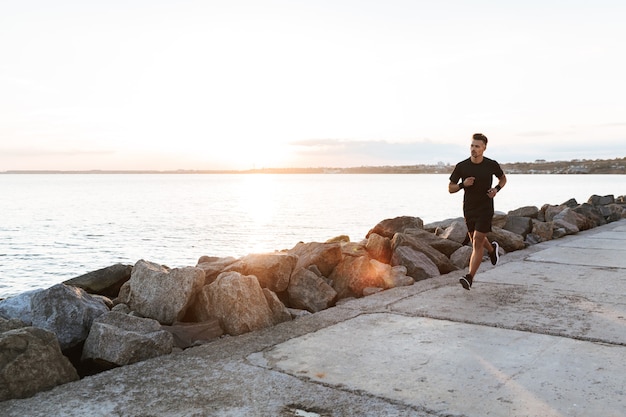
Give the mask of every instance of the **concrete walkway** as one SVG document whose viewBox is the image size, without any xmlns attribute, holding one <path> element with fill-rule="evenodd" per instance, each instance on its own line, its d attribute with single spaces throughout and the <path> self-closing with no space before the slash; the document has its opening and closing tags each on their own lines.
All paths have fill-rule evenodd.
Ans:
<svg viewBox="0 0 626 417">
<path fill-rule="evenodd" d="M 482 265 L 471 291 L 463 290 L 458 281 L 462 271 L 349 302 L 302 319 L 243 336 L 226 338 L 194 349 L 121 368 L 61 386 L 28 399 L 0 402 L 1 416 L 359 416 L 626 416 L 626 219 L 605 226 L 502 256 L 500 266 Z"/>
</svg>

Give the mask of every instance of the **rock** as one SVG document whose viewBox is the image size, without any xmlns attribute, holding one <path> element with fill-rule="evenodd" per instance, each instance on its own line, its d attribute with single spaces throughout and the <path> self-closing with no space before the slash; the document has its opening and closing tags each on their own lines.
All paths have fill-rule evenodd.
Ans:
<svg viewBox="0 0 626 417">
<path fill-rule="evenodd" d="M 408 235 L 413 236 L 419 240 L 425 243 L 443 254 L 448 257 L 462 246 L 462 244 L 454 241 L 434 234 L 425 230 L 419 229 L 408 229 L 404 232 Z"/>
<path fill-rule="evenodd" d="M 580 230 L 586 230 L 590 228 L 590 224 L 587 218 L 576 212 L 572 208 L 567 207 L 554 217 L 553 221 L 558 225 L 558 221 L 563 221 L 567 223 L 575 226 L 577 230 L 572 233 L 576 233 Z"/>
<path fill-rule="evenodd" d="M 390 263 L 391 257 L 392 255 L 391 242 L 389 238 L 383 237 L 373 232 L 368 238 L 365 248 L 370 257 L 379 261 L 383 263 Z"/>
<path fill-rule="evenodd" d="M 561 206 L 569 207 L 570 208 L 574 208 L 578 206 L 579 205 L 577 201 L 573 198 L 572 198 L 561 204 Z"/>
<path fill-rule="evenodd" d="M 214 282 L 204 287 L 202 291 L 207 293 L 206 298 L 208 299 L 207 308 L 211 316 L 218 318 L 221 327 L 229 334 L 234 336 L 272 326 L 273 322 L 273 316 L 259 282 L 255 276 L 245 276 L 233 271 L 221 273 Z"/>
<path fill-rule="evenodd" d="M 441 236 L 443 238 L 451 240 L 458 243 L 462 245 L 468 238 L 468 229 L 464 220 L 454 221 L 445 229 Z"/>
<path fill-rule="evenodd" d="M 262 288 L 263 293 L 272 314 L 272 322 L 275 326 L 280 323 L 293 320 L 289 312 L 287 308 L 280 300 L 276 294 L 272 291 L 266 288 Z"/>
<path fill-rule="evenodd" d="M 0 333 L 20 328 L 27 327 L 30 325 L 18 319 L 5 319 L 1 317 L 0 318 Z"/>
<path fill-rule="evenodd" d="M 108 365 L 119 366 L 131 364 L 151 358 L 171 353 L 174 343 L 172 334 L 162 329 L 158 321 L 153 319 L 135 317 L 116 312 L 109 312 L 95 319 L 84 345 L 82 356 L 82 360 L 92 360 L 99 363 L 104 363 Z"/>
<path fill-rule="evenodd" d="M 531 217 L 525 217 L 513 216 L 509 215 L 503 229 L 514 233 L 522 236 L 522 238 L 525 238 L 527 234 L 531 232 L 533 226 Z"/>
<path fill-rule="evenodd" d="M 404 233 L 397 233 L 392 240 L 392 247 L 394 254 L 399 246 L 408 246 L 415 250 L 423 253 L 437 266 L 438 270 L 443 275 L 458 269 L 450 260 L 448 257 L 443 254 L 413 235 L 411 235 Z"/>
<path fill-rule="evenodd" d="M 124 314 L 130 314 L 131 312 L 130 307 L 127 306 L 129 305 L 123 304 L 117 304 L 110 310 L 113 311 L 118 312 Z"/>
<path fill-rule="evenodd" d="M 614 195 L 609 195 L 603 196 L 593 195 L 588 199 L 588 203 L 594 206 L 602 206 L 611 204 L 615 203 L 615 200 Z"/>
<path fill-rule="evenodd" d="M 298 257 L 294 271 L 304 268 L 306 269 L 313 265 L 317 267 L 323 276 L 328 277 L 336 266 L 343 258 L 341 246 L 337 243 L 317 243 L 319 242 L 303 243 L 301 242 L 287 252 Z"/>
<path fill-rule="evenodd" d="M 493 227 L 491 232 L 487 234 L 487 238 L 488 238 L 490 242 L 497 241 L 500 247 L 506 252 L 512 252 L 518 250 L 524 249 L 526 246 L 522 237 L 522 236 L 517 234 L 497 227 Z"/>
<path fill-rule="evenodd" d="M 558 237 L 553 234 L 553 238 L 559 238 L 565 236 L 563 235 L 568 235 L 575 234 L 579 232 L 579 228 L 574 224 L 573 224 L 561 219 L 555 219 L 553 223 L 554 223 L 556 230 L 559 230 L 559 235 Z M 564 232 L 561 235 L 561 230 Z"/>
<path fill-rule="evenodd" d="M 411 229 L 415 228 L 422 229 L 424 228 L 423 220 L 418 217 L 403 216 L 390 219 L 386 219 L 380 222 L 372 229 L 367 233 L 366 238 L 368 238 L 373 233 L 392 239 L 396 233 L 402 233 L 407 229 Z"/>
<path fill-rule="evenodd" d="M 402 265 L 398 265 L 391 268 L 391 272 L 390 279 L 389 288 L 393 288 L 412 285 L 416 282 L 413 278 L 407 275 L 408 271 L 406 267 Z"/>
<path fill-rule="evenodd" d="M 123 284 L 130 279 L 132 269 L 132 265 L 126 265 L 118 263 L 114 265 L 97 270 L 62 282 L 66 285 L 82 288 L 87 292 L 91 294 L 97 294 L 112 298 L 117 297 L 120 289 Z"/>
<path fill-rule="evenodd" d="M 364 289 L 363 290 L 363 296 L 367 296 L 375 294 L 380 292 L 384 290 L 383 289 L 375 287 L 369 287 Z"/>
<path fill-rule="evenodd" d="M 320 277 L 308 269 L 300 269 L 293 274 L 287 291 L 288 293 L 290 307 L 309 311 L 313 313 L 326 309 L 334 305 L 337 297 L 337 292 Z"/>
<path fill-rule="evenodd" d="M 525 206 L 508 212 L 508 216 L 525 217 L 531 218 L 533 219 L 537 219 L 539 214 L 539 210 L 538 207 L 534 206 Z"/>
<path fill-rule="evenodd" d="M 78 373 L 67 358 L 63 355 L 56 337 L 53 333 L 43 329 L 32 327 L 24 327 L 0 333 L 0 401 L 4 401 L 9 399 L 26 398 L 45 390 L 79 379 Z"/>
<path fill-rule="evenodd" d="M 388 288 L 389 277 L 391 273 L 391 266 L 372 259 L 367 256 L 362 256 L 358 257 L 346 257 L 334 270 L 329 278 L 332 280 L 334 289 L 337 293 L 337 298 L 360 297 L 363 295 L 363 289 L 369 287 Z"/>
<path fill-rule="evenodd" d="M 35 290 L 31 290 L 5 299 L 0 301 L 0 316 L 9 319 L 19 319 L 28 325 L 32 325 L 32 319 L 31 300 L 34 295 L 45 290 L 41 289 L 37 289 Z"/>
<path fill-rule="evenodd" d="M 399 246 L 394 251 L 391 262 L 391 266 L 398 266 L 400 265 L 406 267 L 408 276 L 412 277 L 414 281 L 418 281 L 439 275 L 439 271 L 436 265 L 423 253 L 414 249 L 409 246 Z"/>
<path fill-rule="evenodd" d="M 460 222 L 464 223 L 464 217 L 458 217 L 456 218 L 451 218 L 426 224 L 423 229 L 434 234 L 439 235 L 441 234 L 438 231 L 444 230 L 451 226 L 453 222 Z"/>
<path fill-rule="evenodd" d="M 551 205 L 545 204 L 547 205 L 542 206 L 541 211 L 543 214 L 543 221 L 548 222 L 549 222 L 553 221 L 554 217 L 566 208 L 563 206 L 557 206 Z"/>
<path fill-rule="evenodd" d="M 471 246 L 463 246 L 452 254 L 450 258 L 452 263 L 460 269 L 463 269 L 469 266 L 471 255 L 473 250 Z"/>
<path fill-rule="evenodd" d="M 526 236 L 528 241 L 534 243 L 539 243 L 547 241 L 552 240 L 553 234 L 554 224 L 551 222 L 544 222 L 536 220 L 533 220 L 533 228 L 531 234 Z"/>
<path fill-rule="evenodd" d="M 204 271 L 205 275 L 205 280 L 204 285 L 208 285 L 214 281 L 220 273 L 224 271 L 224 269 L 233 264 L 238 260 L 233 257 L 213 257 L 203 256 L 200 257 L 196 266 Z"/>
<path fill-rule="evenodd" d="M 135 265 L 132 272 L 131 278 L 128 282 L 130 289 L 127 305 L 142 316 L 154 319 L 163 324 L 171 324 L 176 321 L 181 321 L 192 302 L 196 293 L 200 291 L 205 279 L 204 271 L 198 268 L 190 267 L 172 269 L 150 262 L 140 260 Z"/>
<path fill-rule="evenodd" d="M 589 228 L 594 228 L 606 224 L 606 220 L 600 211 L 598 207 L 592 205 L 587 203 L 584 203 L 571 210 L 579 214 L 580 214 L 586 218 L 589 224 Z"/>
<path fill-rule="evenodd" d="M 172 334 L 175 345 L 182 349 L 210 342 L 225 334 L 219 324 L 219 320 L 215 318 L 210 319 L 202 322 L 194 323 L 176 322 L 171 325 L 161 325 L 162 329 Z"/>
<path fill-rule="evenodd" d="M 93 297 L 80 288 L 57 284 L 48 289 L 34 294 L 31 299 L 32 319 L 32 326 L 48 330 L 55 334 L 62 350 L 70 348 L 77 345 L 85 340 L 94 319 L 109 311 L 105 304 L 100 300 Z"/>
<path fill-rule="evenodd" d="M 359 257 L 362 256 L 369 256 L 364 244 L 353 242 L 350 242 L 341 244 L 342 255 L 345 256 Z"/>
<path fill-rule="evenodd" d="M 270 253 L 266 254 L 250 254 L 224 269 L 224 272 L 236 271 L 243 275 L 254 275 L 257 279 L 262 288 L 267 288 L 277 293 L 285 291 L 287 289 L 291 275 L 296 265 L 298 258 L 294 255 L 286 253 Z"/>
<path fill-rule="evenodd" d="M 327 240 L 325 243 L 346 243 L 350 242 L 350 240 L 349 236 L 345 235 L 340 235 L 335 237 L 334 237 Z"/>
<path fill-rule="evenodd" d="M 508 215 L 502 212 L 496 211 L 493 216 L 492 219 L 492 226 L 495 227 L 503 228 L 507 221 Z"/>
</svg>

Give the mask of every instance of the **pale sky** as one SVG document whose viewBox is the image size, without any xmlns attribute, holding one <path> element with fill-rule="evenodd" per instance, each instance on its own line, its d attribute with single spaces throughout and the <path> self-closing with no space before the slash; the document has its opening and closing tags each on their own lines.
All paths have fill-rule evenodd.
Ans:
<svg viewBox="0 0 626 417">
<path fill-rule="evenodd" d="M 3 0 L 0 4 L 0 170 L 157 169 L 244 169 L 268 167 L 340 167 L 456 162 L 468 156 L 471 133 L 483 132 L 490 140 L 486 155 L 502 162 L 626 157 L 626 2 L 622 0 L 461 1 L 335 0 L 327 1 L 91 0 Z"/>
</svg>

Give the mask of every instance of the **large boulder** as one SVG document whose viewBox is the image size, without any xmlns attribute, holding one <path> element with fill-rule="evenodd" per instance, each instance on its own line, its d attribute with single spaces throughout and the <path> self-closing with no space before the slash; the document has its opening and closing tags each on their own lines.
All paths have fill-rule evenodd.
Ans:
<svg viewBox="0 0 626 417">
<path fill-rule="evenodd" d="M 193 302 L 196 293 L 200 291 L 205 281 L 204 271 L 198 268 L 190 267 L 171 269 L 161 265 L 143 260 L 139 260 L 133 268 L 131 278 L 128 282 L 128 291 L 127 300 L 122 301 L 141 316 L 154 319 L 163 324 L 171 324 L 176 321 L 182 321 L 188 308 Z"/>
<path fill-rule="evenodd" d="M 229 334 L 234 336 L 272 326 L 273 322 L 273 315 L 259 282 L 255 276 L 246 276 L 234 271 L 221 273 L 214 282 L 202 289 L 206 294 L 207 303 L 206 307 L 210 316 L 215 317 L 220 321 L 220 326 Z"/>
<path fill-rule="evenodd" d="M 375 233 L 371 233 L 367 239 L 367 244 L 366 242 L 365 248 L 368 253 L 370 257 L 384 263 L 390 263 L 391 257 L 392 255 L 391 242 L 389 238 L 383 237 Z"/>
<path fill-rule="evenodd" d="M 419 238 L 412 234 L 404 233 L 397 233 L 392 240 L 392 247 L 394 254 L 399 246 L 407 246 L 426 255 L 437 267 L 440 274 L 445 274 L 454 271 L 459 269 L 451 262 L 449 258 L 442 253 L 432 247 Z"/>
<path fill-rule="evenodd" d="M 539 208 L 535 206 L 525 206 L 508 212 L 508 216 L 525 217 L 531 218 L 533 219 L 537 219 L 539 214 Z"/>
<path fill-rule="evenodd" d="M 416 281 L 419 281 L 439 275 L 439 271 L 436 265 L 423 253 L 408 246 L 399 246 L 394 251 L 391 262 L 391 266 L 404 266 L 407 270 L 406 274 L 411 277 Z"/>
<path fill-rule="evenodd" d="M 32 327 L 24 327 L 0 333 L 0 401 L 4 401 L 9 399 L 30 397 L 38 392 L 50 389 L 58 385 L 64 384 L 79 379 L 78 373 L 67 358 L 62 353 L 57 338 L 52 332 L 43 329 Z"/>
<path fill-rule="evenodd" d="M 87 292 L 91 294 L 97 294 L 112 298 L 117 297 L 120 289 L 123 284 L 130 279 L 132 269 L 132 265 L 126 265 L 118 263 L 114 265 L 97 270 L 62 282 L 66 285 L 82 288 Z"/>
<path fill-rule="evenodd" d="M 277 294 L 267 288 L 262 288 L 262 290 L 272 315 L 271 318 L 274 325 L 292 320 L 292 316 L 287 308 L 278 297 Z"/>
<path fill-rule="evenodd" d="M 614 195 L 598 196 L 600 195 L 593 195 L 588 199 L 588 203 L 594 206 L 602 206 L 611 204 L 615 203 L 615 200 Z"/>
<path fill-rule="evenodd" d="M 554 216 L 553 220 L 556 224 L 557 221 L 563 221 L 576 226 L 576 227 L 579 230 L 577 231 L 590 229 L 591 225 L 588 219 L 584 216 L 578 213 L 571 208 L 566 206 L 566 208 L 555 216 Z"/>
<path fill-rule="evenodd" d="M 404 233 L 406 229 L 424 229 L 424 222 L 419 217 L 403 216 L 392 218 L 393 219 L 386 219 L 380 222 L 372 229 L 367 233 L 366 238 L 368 238 L 371 234 L 375 233 L 381 236 L 391 239 L 397 233 Z"/>
<path fill-rule="evenodd" d="M 527 234 L 532 231 L 532 218 L 528 217 L 514 216 L 509 215 L 503 229 L 514 233 L 522 236 L 522 238 L 525 238 Z"/>
<path fill-rule="evenodd" d="M 82 360 L 91 360 L 106 366 L 122 366 L 170 353 L 174 345 L 174 339 L 172 334 L 162 329 L 160 323 L 153 319 L 136 317 L 116 312 L 109 312 L 95 319 L 84 345 L 82 355 Z"/>
<path fill-rule="evenodd" d="M 48 330 L 55 334 L 62 350 L 74 347 L 85 340 L 94 319 L 109 311 L 105 303 L 100 299 L 90 295 L 82 289 L 61 284 L 57 284 L 50 288 L 34 294 L 31 299 L 32 326 Z"/>
<path fill-rule="evenodd" d="M 313 242 L 307 243 L 299 242 L 296 246 L 287 252 L 298 257 L 294 271 L 304 268 L 307 269 L 313 265 L 315 265 L 323 276 L 328 277 L 336 266 L 343 258 L 341 246 L 339 243 L 323 243 Z"/>
<path fill-rule="evenodd" d="M 363 296 L 363 289 L 370 287 L 375 287 L 385 289 L 390 288 L 391 266 L 372 259 L 367 256 L 352 257 L 348 256 L 337 266 L 329 277 L 332 281 L 332 286 L 335 290 L 339 299 L 351 297 L 359 297 Z"/>
<path fill-rule="evenodd" d="M 457 266 L 459 269 L 463 269 L 469 266 L 471 255 L 473 251 L 473 247 L 465 245 L 467 246 L 463 246 L 453 253 L 450 258 L 453 264 Z"/>
<path fill-rule="evenodd" d="M 468 229 L 466 224 L 464 220 L 454 220 L 443 232 L 440 236 L 445 239 L 451 240 L 460 244 L 464 244 L 468 238 Z"/>
<path fill-rule="evenodd" d="M 204 271 L 205 275 L 205 280 L 204 285 L 208 285 L 214 281 L 220 273 L 224 271 L 227 267 L 231 265 L 237 261 L 237 259 L 233 257 L 215 257 L 204 256 L 200 257 L 196 266 Z"/>
<path fill-rule="evenodd" d="M 322 278 L 310 270 L 306 269 L 301 269 L 293 273 L 288 289 L 289 305 L 293 308 L 307 310 L 313 313 L 329 308 L 335 303 L 337 296 L 337 292 Z"/>
<path fill-rule="evenodd" d="M 496 227 L 492 227 L 492 232 L 487 233 L 487 237 L 490 242 L 494 241 L 494 240 L 498 242 L 499 246 L 507 252 L 512 252 L 518 250 L 524 249 L 526 246 L 524 239 L 521 235 Z"/>
<path fill-rule="evenodd" d="M 404 233 L 415 237 L 421 241 L 427 244 L 438 251 L 442 253 L 447 257 L 449 257 L 457 250 L 463 245 L 457 242 L 434 234 L 425 230 L 419 229 L 407 229 Z"/>
<path fill-rule="evenodd" d="M 572 209 L 575 212 L 583 216 L 588 220 L 589 224 L 589 228 L 594 228 L 603 225 L 608 224 L 605 218 L 597 206 L 592 205 L 588 203 L 584 203 Z"/>
<path fill-rule="evenodd" d="M 262 288 L 267 288 L 275 292 L 282 292 L 287 289 L 291 275 L 296 265 L 298 258 L 294 255 L 286 253 L 269 253 L 267 254 L 251 254 L 246 256 L 224 269 L 224 272 L 238 272 L 243 275 L 254 275 L 257 279 Z"/>
<path fill-rule="evenodd" d="M 33 290 L 27 291 L 0 301 L 0 316 L 9 319 L 19 319 L 28 325 L 32 325 L 32 319 L 31 300 L 34 295 L 45 290 L 42 289 Z"/>
<path fill-rule="evenodd" d="M 554 225 L 553 222 L 545 222 L 537 220 L 533 220 L 533 227 L 531 233 L 527 235 L 526 240 L 530 243 L 539 243 L 547 241 L 552 240 L 553 236 Z"/>
</svg>

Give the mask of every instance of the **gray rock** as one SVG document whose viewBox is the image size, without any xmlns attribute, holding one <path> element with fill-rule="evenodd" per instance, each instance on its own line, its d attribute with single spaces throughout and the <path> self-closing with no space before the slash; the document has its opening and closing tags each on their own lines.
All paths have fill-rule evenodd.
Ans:
<svg viewBox="0 0 626 417">
<path fill-rule="evenodd" d="M 579 228 L 574 224 L 573 224 L 561 219 L 555 219 L 553 223 L 555 224 L 556 229 L 562 230 L 564 231 L 564 235 L 570 235 L 575 234 L 579 232 Z M 560 231 L 559 232 L 559 236 L 557 237 L 562 237 L 562 235 L 560 235 Z M 558 238 L 554 235 L 553 233 L 553 238 Z"/>
<path fill-rule="evenodd" d="M 462 244 L 449 239 L 447 239 L 441 236 L 438 236 L 433 233 L 420 229 L 407 229 L 404 233 L 415 237 L 443 254 L 448 257 L 462 246 Z"/>
<path fill-rule="evenodd" d="M 109 312 L 95 319 L 85 343 L 82 354 L 82 360 L 92 360 L 118 366 L 127 365 L 162 355 L 171 353 L 174 343 L 172 334 L 162 329 L 158 321 L 147 318 L 139 318 L 116 312 Z"/>
<path fill-rule="evenodd" d="M 611 204 L 615 203 L 615 200 L 614 195 L 598 196 L 600 195 L 593 195 L 588 199 L 588 203 L 594 206 L 602 206 Z"/>
<path fill-rule="evenodd" d="M 553 222 L 544 222 L 536 220 L 533 220 L 533 226 L 531 239 L 526 239 L 533 243 L 539 243 L 551 240 L 553 239 L 553 234 L 554 226 Z"/>
<path fill-rule="evenodd" d="M 553 220 L 557 226 L 559 221 L 565 222 L 569 224 L 574 225 L 577 230 L 572 233 L 576 233 L 581 230 L 586 230 L 590 228 L 590 224 L 587 218 L 571 209 L 572 208 L 567 207 L 553 218 Z"/>
<path fill-rule="evenodd" d="M 524 249 L 526 245 L 522 236 L 517 234 L 497 227 L 493 227 L 491 232 L 487 234 L 487 238 L 488 238 L 490 242 L 497 241 L 500 247 L 506 252 L 512 252 L 518 250 Z"/>
<path fill-rule="evenodd" d="M 392 218 L 393 219 L 386 219 L 380 222 L 372 229 L 367 233 L 366 238 L 367 238 L 373 233 L 392 239 L 396 233 L 402 233 L 407 229 L 414 229 L 412 228 L 424 229 L 424 222 L 419 217 L 403 216 Z"/>
<path fill-rule="evenodd" d="M 61 284 L 57 284 L 50 288 L 34 294 L 31 299 L 32 321 L 33 326 L 51 331 L 57 336 L 61 349 L 64 350 L 77 345 L 86 339 L 94 319 L 109 311 L 107 307 L 102 300 L 93 297 L 82 289 Z"/>
<path fill-rule="evenodd" d="M 600 211 L 598 207 L 592 205 L 587 203 L 584 203 L 571 210 L 577 213 L 582 215 L 588 220 L 589 228 L 594 228 L 608 223 Z"/>
<path fill-rule="evenodd" d="M 313 313 L 326 309 L 334 305 L 337 297 L 337 293 L 325 280 L 308 269 L 300 269 L 293 274 L 287 291 L 288 293 L 290 307 L 309 311 Z"/>
<path fill-rule="evenodd" d="M 272 291 L 266 288 L 262 288 L 263 293 L 272 314 L 272 321 L 274 325 L 284 322 L 293 320 L 289 312 L 287 308 L 280 300 L 276 294 Z"/>
<path fill-rule="evenodd" d="M 18 319 L 24 322 L 28 325 L 32 325 L 32 319 L 31 300 L 34 295 L 45 290 L 41 289 L 37 289 L 28 291 L 22 293 L 5 299 L 0 302 L 0 316 L 9 319 Z"/>
<path fill-rule="evenodd" d="M 450 258 L 453 264 L 457 266 L 460 270 L 468 267 L 473 249 L 471 246 L 463 246 L 452 254 Z"/>
<path fill-rule="evenodd" d="M 408 276 L 412 277 L 414 281 L 418 281 L 440 275 L 436 265 L 423 253 L 408 246 L 399 246 L 394 251 L 391 262 L 391 266 L 398 266 L 400 265 L 406 267 Z"/>
<path fill-rule="evenodd" d="M 268 327 L 273 326 L 273 315 L 258 280 L 255 276 L 245 276 L 233 271 L 221 273 L 214 282 L 204 287 L 202 291 L 206 293 L 208 311 L 211 316 L 217 318 L 225 332 L 233 336 Z"/>
<path fill-rule="evenodd" d="M 145 317 L 154 319 L 163 324 L 171 324 L 176 321 L 181 321 L 194 299 L 196 293 L 200 291 L 205 279 L 204 271 L 198 268 L 190 267 L 172 269 L 150 262 L 140 260 L 134 266 L 131 278 L 128 282 L 130 289 L 127 303 L 130 309 Z"/>
<path fill-rule="evenodd" d="M 468 238 L 468 229 L 464 220 L 454 221 L 445 229 L 441 236 L 443 238 L 451 240 L 460 244 L 463 244 Z"/>
<path fill-rule="evenodd" d="M 420 239 L 412 235 L 404 233 L 397 233 L 392 240 L 392 247 L 394 254 L 399 246 L 408 246 L 415 250 L 423 253 L 437 266 L 438 270 L 443 275 L 458 269 L 450 260 L 449 258 Z"/>
<path fill-rule="evenodd" d="M 535 219 L 538 217 L 539 213 L 539 208 L 535 206 L 525 206 L 508 212 L 508 216 L 526 217 Z"/>
<path fill-rule="evenodd" d="M 53 333 L 43 329 L 32 327 L 24 327 L 0 333 L 0 401 L 19 398 L 27 398 L 39 392 L 50 389 L 58 385 L 78 380 L 79 376 L 70 362 L 62 353 L 56 337 Z"/>
<path fill-rule="evenodd" d="M 514 233 L 520 235 L 524 238 L 527 234 L 531 232 L 533 226 L 531 217 L 527 217 L 513 216 L 509 215 L 503 229 Z"/>
<path fill-rule="evenodd" d="M 114 265 L 97 270 L 62 282 L 66 285 L 78 287 L 83 289 L 90 294 L 97 294 L 112 298 L 117 297 L 120 289 L 123 284 L 130 279 L 132 269 L 132 265 L 118 264 Z"/>
<path fill-rule="evenodd" d="M 415 281 L 413 278 L 407 275 L 408 271 L 406 267 L 402 265 L 398 265 L 391 268 L 391 273 L 389 287 L 392 288 L 414 285 Z"/>
<path fill-rule="evenodd" d="M 27 327 L 30 325 L 18 319 L 5 319 L 1 317 L 0 318 L 0 333 L 20 328 Z"/>
</svg>

